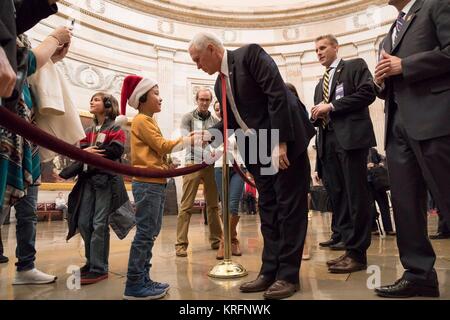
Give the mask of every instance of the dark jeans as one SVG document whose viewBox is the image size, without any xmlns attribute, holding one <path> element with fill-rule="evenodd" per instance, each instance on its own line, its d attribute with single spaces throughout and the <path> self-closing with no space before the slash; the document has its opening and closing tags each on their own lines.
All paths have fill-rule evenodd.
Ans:
<svg viewBox="0 0 450 320">
<path fill-rule="evenodd" d="M 244 188 L 244 182 L 237 172 L 235 172 L 233 168 L 229 168 L 229 211 L 231 215 L 238 215 L 239 211 L 239 203 L 242 197 L 243 192 Z M 217 186 L 220 200 L 222 195 L 222 167 L 215 167 L 215 179 Z"/>
<path fill-rule="evenodd" d="M 138 182 L 132 182 L 132 190 L 136 206 L 136 233 L 131 247 L 128 265 L 127 282 L 126 286 L 143 285 L 150 271 L 153 245 L 161 229 L 163 212 L 164 209 L 166 184 L 162 184 Z"/>
<path fill-rule="evenodd" d="M 33 269 L 35 266 L 34 262 L 36 253 L 35 247 L 36 233 L 37 217 L 36 212 L 37 206 L 38 186 L 30 186 L 27 190 L 27 195 L 22 198 L 14 205 L 16 212 L 16 238 L 17 244 L 16 251 L 16 255 L 18 262 L 16 263 L 17 271 L 27 271 Z"/>
<path fill-rule="evenodd" d="M 85 245 L 86 265 L 90 266 L 90 271 L 103 274 L 108 272 L 109 243 L 110 239 L 109 228 L 109 219 L 111 199 L 111 189 L 107 175 L 96 175 L 86 181 L 83 193 L 78 224 L 79 229 Z"/>
</svg>

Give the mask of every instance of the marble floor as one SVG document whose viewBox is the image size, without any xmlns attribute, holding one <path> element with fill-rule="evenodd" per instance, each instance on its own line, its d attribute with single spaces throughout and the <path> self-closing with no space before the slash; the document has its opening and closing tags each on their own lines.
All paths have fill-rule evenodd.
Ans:
<svg viewBox="0 0 450 320">
<path fill-rule="evenodd" d="M 176 216 L 164 216 L 163 227 L 153 250 L 152 278 L 158 281 L 170 282 L 171 286 L 170 293 L 163 299 L 170 300 L 188 299 L 215 300 L 262 299 L 262 293 L 243 294 L 238 290 L 240 283 L 253 279 L 259 271 L 262 242 L 258 216 L 243 216 L 239 225 L 239 231 L 243 255 L 239 257 L 233 257 L 234 261 L 241 263 L 248 271 L 248 277 L 229 280 L 219 280 L 208 277 L 207 273 L 217 262 L 214 251 L 209 248 L 207 227 L 200 215 L 193 215 L 189 234 L 190 244 L 187 258 L 175 257 L 174 242 L 176 234 Z M 11 284 L 14 277 L 15 224 L 2 226 L 2 232 L 6 255 L 12 259 L 8 264 L 0 264 L 0 300 L 43 299 L 73 299 L 92 300 L 96 299 L 109 300 L 121 299 L 126 279 L 127 264 L 130 245 L 134 235 L 134 229 L 124 240 L 120 240 L 111 231 L 110 270 L 108 279 L 93 285 L 83 286 L 77 290 L 70 290 L 66 283 L 70 275 L 66 272 L 70 266 L 84 264 L 82 238 L 78 235 L 66 243 L 65 239 L 67 228 L 65 222 L 38 222 L 37 235 L 37 267 L 44 271 L 58 276 L 56 283 L 48 285 L 37 285 L 15 286 Z M 355 299 L 363 300 L 378 299 L 368 287 L 372 282 L 369 274 L 363 271 L 352 274 L 336 275 L 328 274 L 325 261 L 337 257 L 340 253 L 318 247 L 318 242 L 329 239 L 330 214 L 313 212 L 308 231 L 308 240 L 311 246 L 312 259 L 302 263 L 300 275 L 302 290 L 289 299 L 307 300 L 316 299 L 348 300 Z M 381 238 L 374 236 L 368 254 L 368 262 L 375 270 L 380 267 L 381 283 L 391 283 L 402 274 L 402 270 L 394 237 Z M 436 268 L 440 283 L 441 299 L 450 299 L 450 257 L 450 240 L 432 241 L 437 255 Z M 437 217 L 431 215 L 429 223 L 432 234 L 436 229 Z"/>
</svg>

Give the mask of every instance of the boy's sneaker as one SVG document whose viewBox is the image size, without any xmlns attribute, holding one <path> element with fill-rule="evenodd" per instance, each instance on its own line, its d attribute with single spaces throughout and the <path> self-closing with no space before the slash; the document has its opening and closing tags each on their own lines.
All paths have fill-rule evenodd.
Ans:
<svg viewBox="0 0 450 320">
<path fill-rule="evenodd" d="M 124 292 L 123 299 L 128 300 L 150 300 L 159 299 L 165 296 L 166 292 L 165 290 L 156 288 L 156 286 L 151 283 L 140 285 L 127 285 Z"/>
<path fill-rule="evenodd" d="M 33 269 L 25 271 L 16 271 L 15 278 L 12 285 L 38 284 L 47 284 L 55 282 L 57 278 L 56 276 L 50 275 L 40 271 L 38 269 L 34 268 Z"/>
<path fill-rule="evenodd" d="M 92 272 L 88 272 L 80 276 L 81 277 L 80 284 L 83 285 L 93 284 L 108 278 L 108 273 L 102 274 L 103 273 Z"/>
<path fill-rule="evenodd" d="M 161 289 L 165 291 L 166 293 L 168 292 L 170 288 L 170 284 L 166 283 L 162 283 L 154 281 L 149 278 L 146 278 L 145 281 L 145 286 L 153 286 L 157 289 Z"/>
</svg>

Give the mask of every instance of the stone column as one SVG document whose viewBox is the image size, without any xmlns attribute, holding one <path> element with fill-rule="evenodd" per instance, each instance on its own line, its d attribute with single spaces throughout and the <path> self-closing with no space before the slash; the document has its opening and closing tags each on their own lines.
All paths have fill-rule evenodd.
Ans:
<svg viewBox="0 0 450 320">
<path fill-rule="evenodd" d="M 303 55 L 303 51 L 294 53 L 283 54 L 284 59 L 286 64 L 286 81 L 292 83 L 296 88 L 298 92 L 300 98 L 303 102 L 304 100 L 303 83 L 301 69 L 301 59 Z"/>
<path fill-rule="evenodd" d="M 155 49 L 157 53 L 157 79 L 159 86 L 160 95 L 163 100 L 161 113 L 156 114 L 156 118 L 163 134 L 166 138 L 170 138 L 173 132 L 174 118 L 174 57 L 177 51 L 173 49 L 156 46 Z"/>
<path fill-rule="evenodd" d="M 384 140 L 385 122 L 384 105 L 384 101 L 377 98 L 377 100 L 371 105 L 369 109 L 374 128 L 376 138 L 377 142 L 377 148 L 379 152 L 385 154 L 384 149 Z M 359 57 L 365 60 L 373 77 L 377 63 L 377 54 L 376 39 L 371 39 L 355 43 Z"/>
</svg>

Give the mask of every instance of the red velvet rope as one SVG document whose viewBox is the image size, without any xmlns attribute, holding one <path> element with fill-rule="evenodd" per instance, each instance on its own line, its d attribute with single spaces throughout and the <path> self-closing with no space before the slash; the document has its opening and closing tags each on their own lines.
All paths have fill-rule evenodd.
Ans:
<svg viewBox="0 0 450 320">
<path fill-rule="evenodd" d="M 256 185 L 250 180 L 248 178 L 241 169 L 239 165 L 238 165 L 236 161 L 233 161 L 233 167 L 234 169 L 244 181 L 245 182 L 251 186 L 255 188 L 256 188 Z"/>
<path fill-rule="evenodd" d="M 95 167 L 101 168 L 105 170 L 133 177 L 158 178 L 167 178 L 190 174 L 209 166 L 205 163 L 177 169 L 164 170 L 145 168 L 140 168 L 122 164 L 90 153 L 82 150 L 63 141 L 53 136 L 30 124 L 13 113 L 4 107 L 0 107 L 0 125 L 9 130 L 36 144 L 62 155 L 64 155 Z"/>
</svg>

